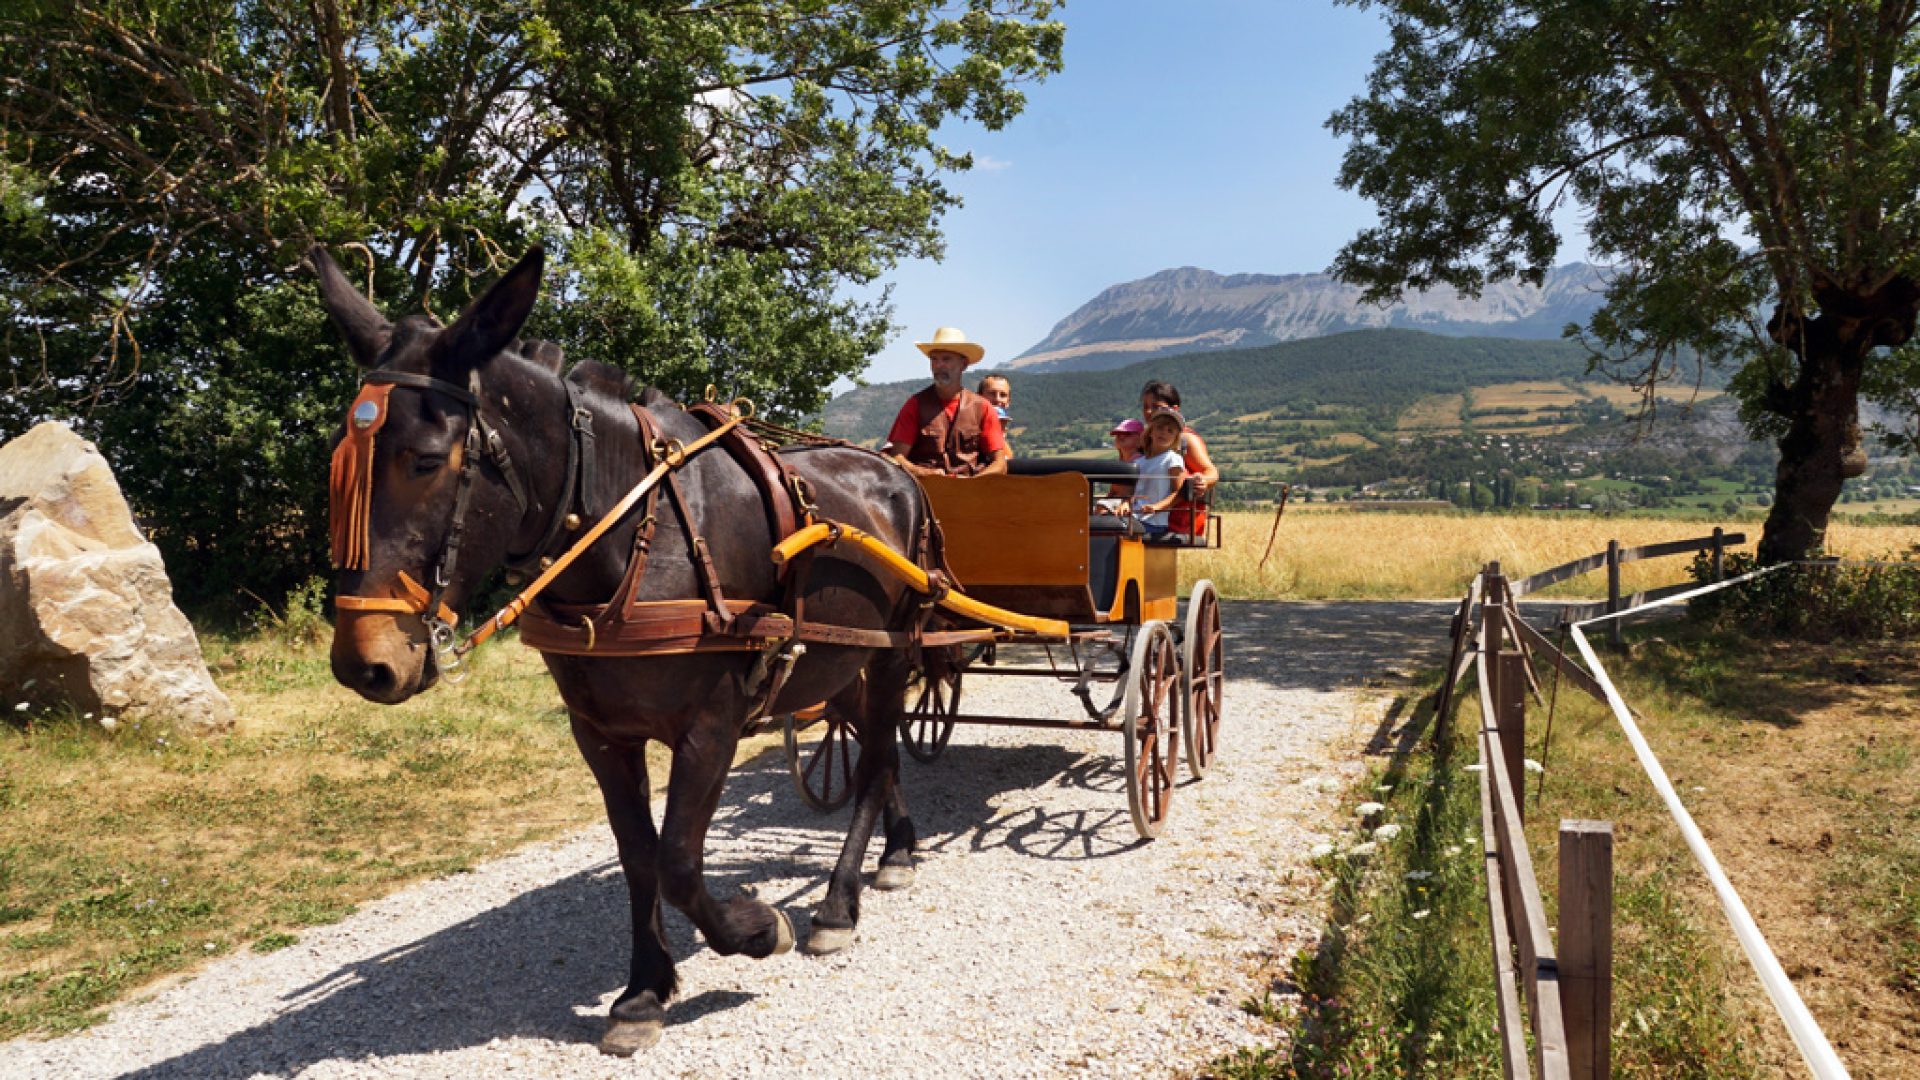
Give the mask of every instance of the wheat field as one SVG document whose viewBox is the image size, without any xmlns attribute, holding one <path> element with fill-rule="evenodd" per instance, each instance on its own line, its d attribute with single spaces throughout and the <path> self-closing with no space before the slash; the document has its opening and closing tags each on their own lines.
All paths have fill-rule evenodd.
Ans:
<svg viewBox="0 0 1920 1080">
<path fill-rule="evenodd" d="M 1280 522 L 1265 569 L 1258 566 L 1274 523 L 1271 512 L 1225 513 L 1222 549 L 1181 554 L 1182 592 L 1199 578 L 1210 578 L 1224 597 L 1249 599 L 1456 598 L 1483 563 L 1498 560 L 1509 575 L 1519 577 L 1605 549 L 1609 538 L 1628 546 L 1710 535 L 1715 522 L 1585 516 L 1424 514 L 1290 507 Z M 1830 554 L 1864 559 L 1894 556 L 1920 545 L 1920 526 L 1865 526 L 1840 522 L 1829 531 Z M 1622 588 L 1628 592 L 1684 581 L 1688 560 L 1681 556 L 1633 562 L 1623 567 Z M 1550 590 L 1547 596 L 1605 597 L 1605 573 L 1593 573 Z M 1748 542 L 1734 550 L 1751 552 L 1760 535 L 1759 521 L 1722 523 L 1728 533 L 1745 533 Z"/>
</svg>

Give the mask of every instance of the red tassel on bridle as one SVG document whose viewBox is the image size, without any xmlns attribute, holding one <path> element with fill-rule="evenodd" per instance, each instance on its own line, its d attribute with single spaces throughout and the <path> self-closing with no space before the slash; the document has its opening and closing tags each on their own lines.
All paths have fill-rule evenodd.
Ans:
<svg viewBox="0 0 1920 1080">
<path fill-rule="evenodd" d="M 329 481 L 331 558 L 335 569 L 365 570 L 368 559 L 375 435 L 385 423 L 391 384 L 366 383 L 348 412 L 345 434 L 333 452 Z"/>
</svg>

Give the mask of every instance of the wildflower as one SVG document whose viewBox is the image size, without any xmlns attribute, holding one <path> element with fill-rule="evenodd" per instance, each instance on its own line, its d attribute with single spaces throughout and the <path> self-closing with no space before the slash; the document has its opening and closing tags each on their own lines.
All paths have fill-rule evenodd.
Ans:
<svg viewBox="0 0 1920 1080">
<path fill-rule="evenodd" d="M 15 705 L 15 711 L 22 713 L 28 711 L 30 707 L 29 703 L 23 701 Z"/>
<path fill-rule="evenodd" d="M 217 950 L 216 944 L 212 942 L 206 942 L 203 949 L 208 952 L 213 952 Z"/>
<path fill-rule="evenodd" d="M 1448 857 L 1453 857 L 1458 855 L 1463 849 L 1458 845 L 1449 845 L 1443 853 Z"/>
<path fill-rule="evenodd" d="M 1411 913 L 1411 918 L 1417 921 L 1426 919 L 1431 913 L 1430 909 L 1422 909 Z"/>
<path fill-rule="evenodd" d="M 1525 771 L 1536 773 L 1544 773 L 1544 766 L 1539 762 L 1530 758 L 1523 759 L 1523 764 Z"/>
<path fill-rule="evenodd" d="M 1314 846 L 1310 851 L 1310 856 L 1316 859 L 1325 857 L 1331 855 L 1335 850 L 1335 846 L 1330 843 L 1321 843 Z"/>
<path fill-rule="evenodd" d="M 1382 803 L 1369 801 L 1358 805 L 1355 810 L 1357 816 L 1363 818 L 1372 816 L 1385 810 Z"/>
<path fill-rule="evenodd" d="M 1430 879 L 1433 875 L 1430 871 L 1417 870 L 1408 872 L 1404 875 L 1407 880 L 1414 881 L 1422 881 Z"/>
<path fill-rule="evenodd" d="M 1373 916 L 1370 912 L 1366 912 L 1359 915 L 1354 921 L 1353 925 L 1358 926 L 1364 925 L 1370 922 Z"/>
<path fill-rule="evenodd" d="M 1484 764 L 1476 763 L 1464 767 L 1466 772 L 1477 773 L 1482 772 L 1486 769 Z"/>
<path fill-rule="evenodd" d="M 101 727 L 108 732 L 114 731 L 117 727 L 118 722 L 113 716 L 102 716 L 99 721 Z"/>
<path fill-rule="evenodd" d="M 1391 784 L 1383 784 L 1376 786 L 1375 790 L 1380 793 L 1390 793 L 1393 789 Z"/>
<path fill-rule="evenodd" d="M 1390 823 L 1379 826 L 1372 835 L 1377 839 L 1383 840 L 1390 839 L 1398 835 L 1403 827 L 1397 823 Z"/>
<path fill-rule="evenodd" d="M 1355 845 L 1348 849 L 1349 856 L 1354 857 L 1365 857 L 1373 853 L 1377 846 L 1373 841 L 1367 841 Z"/>
</svg>

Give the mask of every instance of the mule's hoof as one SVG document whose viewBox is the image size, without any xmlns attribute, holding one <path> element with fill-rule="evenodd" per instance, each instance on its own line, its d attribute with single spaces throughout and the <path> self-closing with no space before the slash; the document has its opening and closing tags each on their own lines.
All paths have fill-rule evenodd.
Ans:
<svg viewBox="0 0 1920 1080">
<path fill-rule="evenodd" d="M 872 888 L 882 891 L 892 891 L 906 888 L 914 881 L 915 869 L 912 864 L 883 864 L 877 871 L 872 882 Z"/>
<path fill-rule="evenodd" d="M 629 1057 L 641 1050 L 650 1048 L 661 1040 L 664 1024 L 660 1021 L 628 1021 L 612 1020 L 599 1045 L 600 1051 L 611 1056 Z"/>
<path fill-rule="evenodd" d="M 829 955 L 844 950 L 853 943 L 856 931 L 852 928 L 827 927 L 815 925 L 811 930 L 805 946 L 805 951 L 811 955 L 820 956 Z"/>
<path fill-rule="evenodd" d="M 791 920 L 784 911 L 775 907 L 774 912 L 777 919 L 775 944 L 771 955 L 780 955 L 791 951 L 795 944 L 795 934 Z"/>
</svg>

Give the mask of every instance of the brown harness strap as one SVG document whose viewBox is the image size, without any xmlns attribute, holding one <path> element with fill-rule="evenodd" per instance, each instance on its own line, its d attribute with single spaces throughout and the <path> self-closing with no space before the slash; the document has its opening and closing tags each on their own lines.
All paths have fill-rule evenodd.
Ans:
<svg viewBox="0 0 1920 1080">
<path fill-rule="evenodd" d="M 854 647 L 896 649 L 912 645 L 915 634 L 811 623 L 797 628 L 787 616 L 764 603 L 738 600 L 727 601 L 737 631 L 726 635 L 711 634 L 707 628 L 708 605 L 701 599 L 640 602 L 609 626 L 603 618 L 609 606 L 545 604 L 531 610 L 520 620 L 522 642 L 539 651 L 571 655 L 640 656 L 717 652 L 751 652 L 784 640 Z M 993 640 L 996 631 L 988 628 L 923 633 L 922 644 L 934 647 Z"/>
</svg>

